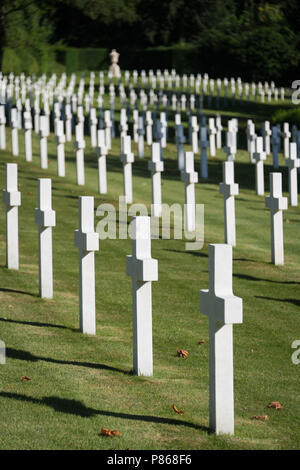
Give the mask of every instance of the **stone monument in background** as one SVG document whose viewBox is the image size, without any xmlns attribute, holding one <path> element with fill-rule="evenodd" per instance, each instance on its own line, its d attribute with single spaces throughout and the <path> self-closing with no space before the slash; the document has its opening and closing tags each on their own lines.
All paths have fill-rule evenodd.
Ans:
<svg viewBox="0 0 300 470">
<path fill-rule="evenodd" d="M 120 78 L 121 76 L 120 68 L 118 64 L 118 62 L 120 54 L 114 49 L 109 54 L 111 60 L 111 64 L 109 68 L 109 72 L 112 78 Z"/>
</svg>

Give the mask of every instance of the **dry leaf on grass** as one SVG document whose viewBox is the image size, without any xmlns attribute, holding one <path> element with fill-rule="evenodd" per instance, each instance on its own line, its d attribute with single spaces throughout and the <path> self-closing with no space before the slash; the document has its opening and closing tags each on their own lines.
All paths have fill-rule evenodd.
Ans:
<svg viewBox="0 0 300 470">
<path fill-rule="evenodd" d="M 189 354 L 188 351 L 182 349 L 178 349 L 177 352 L 178 357 L 188 357 Z"/>
<path fill-rule="evenodd" d="M 256 415 L 252 416 L 252 419 L 257 420 L 264 420 L 264 421 L 269 419 L 267 415 L 265 415 L 259 416 Z"/>
<path fill-rule="evenodd" d="M 116 430 L 112 430 L 112 431 L 106 428 L 102 428 L 101 431 L 101 435 L 106 436 L 112 437 L 117 436 L 121 436 L 121 433 L 120 432 Z"/>
<path fill-rule="evenodd" d="M 283 407 L 283 405 L 278 401 L 273 401 L 275 402 L 271 402 L 268 406 L 270 408 L 278 409 L 282 409 Z"/>
<path fill-rule="evenodd" d="M 198 342 L 198 345 L 204 344 L 207 342 L 204 340 L 202 340 Z"/>
<path fill-rule="evenodd" d="M 174 403 L 172 406 L 172 407 L 175 412 L 175 413 L 180 414 L 184 414 L 184 411 L 182 410 L 178 410 L 178 409 Z"/>
<path fill-rule="evenodd" d="M 27 376 L 22 376 L 21 379 L 21 381 L 29 381 L 32 379 Z"/>
</svg>

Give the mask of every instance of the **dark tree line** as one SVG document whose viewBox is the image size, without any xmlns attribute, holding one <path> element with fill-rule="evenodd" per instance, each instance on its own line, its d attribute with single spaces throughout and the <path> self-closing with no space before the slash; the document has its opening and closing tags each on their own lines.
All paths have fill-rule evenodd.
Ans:
<svg viewBox="0 0 300 470">
<path fill-rule="evenodd" d="M 51 52 L 50 46 L 57 44 L 74 47 L 128 48 L 135 49 L 177 46 L 183 52 L 192 46 L 198 48 L 205 63 L 221 61 L 225 68 L 241 69 L 241 75 L 250 70 L 254 78 L 261 77 L 275 80 L 296 72 L 300 63 L 299 45 L 300 4 L 298 0 L 215 0 L 31 0 L 0 0 L 0 61 L 5 47 L 13 51 L 27 51 L 29 62 L 33 58 L 38 62 L 50 60 Z"/>
</svg>

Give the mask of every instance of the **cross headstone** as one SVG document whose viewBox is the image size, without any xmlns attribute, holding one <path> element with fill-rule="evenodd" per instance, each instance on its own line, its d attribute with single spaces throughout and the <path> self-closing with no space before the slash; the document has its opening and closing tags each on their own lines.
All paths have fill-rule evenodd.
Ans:
<svg viewBox="0 0 300 470">
<path fill-rule="evenodd" d="M 144 124 L 144 120 L 142 116 L 139 116 L 138 121 L 138 126 L 137 130 L 138 138 L 138 157 L 140 158 L 144 158 L 144 137 L 145 133 Z"/>
<path fill-rule="evenodd" d="M 44 115 L 40 116 L 39 132 L 40 140 L 40 148 L 41 168 L 43 169 L 47 169 L 48 167 L 48 156 L 47 147 L 48 127 L 48 117 Z"/>
<path fill-rule="evenodd" d="M 75 128 L 75 132 L 76 140 L 74 143 L 74 145 L 76 153 L 76 164 L 77 180 L 77 184 L 80 185 L 84 185 L 85 183 L 84 166 L 84 155 L 85 141 L 83 135 L 83 129 L 81 124 L 77 124 Z"/>
<path fill-rule="evenodd" d="M 226 146 L 224 147 L 224 151 L 226 154 L 227 161 L 234 161 L 235 159 L 236 153 L 236 149 L 234 143 L 234 137 L 232 132 L 230 131 L 226 133 Z"/>
<path fill-rule="evenodd" d="M 96 108 L 90 108 L 90 130 L 91 142 L 91 146 L 94 148 L 96 148 L 97 144 L 97 124 L 98 122 L 96 114 Z"/>
<path fill-rule="evenodd" d="M 256 194 L 259 195 L 264 195 L 264 160 L 266 160 L 266 154 L 263 150 L 263 138 L 261 137 L 257 137 L 256 140 L 256 150 L 253 154 L 253 157 L 256 163 Z"/>
<path fill-rule="evenodd" d="M 6 166 L 6 189 L 3 190 L 3 200 L 6 207 L 6 266 L 10 269 L 19 269 L 19 248 L 18 225 L 18 208 L 21 204 L 21 194 L 18 190 L 18 168 L 17 164 L 9 163 Z"/>
<path fill-rule="evenodd" d="M 200 129 L 200 144 L 201 154 L 200 173 L 202 178 L 208 178 L 208 171 L 207 152 L 207 148 L 209 144 L 209 143 L 207 139 L 207 130 L 206 126 L 202 126 Z"/>
<path fill-rule="evenodd" d="M 216 147 L 217 149 L 221 149 L 222 147 L 222 132 L 223 128 L 221 118 L 222 117 L 218 115 L 216 118 Z"/>
<path fill-rule="evenodd" d="M 130 136 L 126 136 L 121 138 L 121 154 L 120 159 L 123 165 L 124 185 L 124 189 L 125 201 L 128 205 L 132 203 L 132 164 L 134 161 L 134 155 L 131 151 L 131 140 Z"/>
<path fill-rule="evenodd" d="M 5 107 L 4 105 L 0 105 L 0 148 L 1 150 L 5 150 L 6 148 L 6 133 L 5 129 L 6 121 L 5 111 Z"/>
<path fill-rule="evenodd" d="M 103 130 L 98 130 L 97 133 L 98 142 L 97 145 L 97 150 L 96 148 L 98 159 L 98 189 L 100 194 L 106 194 L 107 192 L 107 181 L 106 162 L 107 148 L 105 144 L 105 131 Z"/>
<path fill-rule="evenodd" d="M 94 231 L 94 197 L 79 197 L 79 229 L 74 231 L 74 237 L 75 245 L 78 249 L 79 253 L 79 303 L 80 325 L 80 330 L 84 333 L 94 335 L 96 334 L 96 319 L 95 296 L 95 267 L 94 252 L 99 250 L 99 234 Z"/>
<path fill-rule="evenodd" d="M 266 197 L 265 201 L 266 207 L 270 209 L 271 223 L 271 259 L 273 264 L 278 265 L 284 265 L 284 252 L 283 229 L 283 216 L 282 211 L 287 209 L 288 205 L 287 198 L 282 196 L 282 177 L 281 173 L 270 173 L 270 196 Z"/>
<path fill-rule="evenodd" d="M 132 255 L 126 257 L 126 271 L 128 276 L 131 276 L 132 280 L 133 316 L 133 369 L 136 374 L 142 376 L 153 376 L 152 330 L 152 286 L 151 281 L 158 281 L 158 262 L 151 257 L 151 226 L 149 217 L 140 216 L 134 218 L 131 223 L 132 233 Z"/>
<path fill-rule="evenodd" d="M 151 151 L 151 161 L 148 161 L 148 168 L 151 172 L 152 182 L 152 205 L 153 213 L 154 217 L 161 217 L 162 210 L 161 201 L 162 203 L 161 190 L 161 173 L 164 169 L 164 163 L 160 159 L 160 147 L 159 143 L 153 143 Z"/>
<path fill-rule="evenodd" d="M 289 130 L 289 123 L 285 122 L 284 124 L 283 122 L 283 129 L 282 134 L 284 146 L 284 156 L 286 159 L 289 158 L 289 147 L 290 143 L 291 133 Z"/>
<path fill-rule="evenodd" d="M 184 144 L 186 141 L 186 137 L 185 139 L 183 126 L 184 125 L 180 124 L 175 126 L 177 127 L 175 129 L 176 133 L 176 140 L 177 152 L 178 164 L 178 168 L 181 172 L 184 168 Z"/>
<path fill-rule="evenodd" d="M 11 132 L 12 142 L 12 155 L 14 156 L 18 156 L 19 154 L 18 132 L 19 127 L 18 122 L 18 113 L 17 108 L 12 108 L 11 113 L 11 124 L 12 128 Z"/>
<path fill-rule="evenodd" d="M 55 227 L 56 223 L 56 215 L 54 210 L 52 210 L 51 193 L 51 179 L 45 178 L 40 178 L 38 181 L 38 195 L 39 207 L 35 209 L 35 220 L 38 225 L 39 237 L 39 295 L 43 298 L 53 298 L 53 272 L 52 249 L 52 227 Z"/>
<path fill-rule="evenodd" d="M 216 139 L 217 130 L 215 126 L 215 122 L 214 118 L 209 118 L 208 132 L 209 136 L 210 152 L 210 156 L 215 157 L 216 155 Z"/>
<path fill-rule="evenodd" d="M 146 135 L 147 145 L 152 145 L 152 128 L 153 124 L 152 115 L 151 111 L 146 111 Z"/>
<path fill-rule="evenodd" d="M 181 172 L 181 179 L 185 185 L 185 230 L 188 232 L 192 232 L 196 230 L 195 202 L 195 185 L 198 181 L 198 173 L 194 171 L 194 156 L 193 152 L 185 152 L 184 167 L 184 171 Z"/>
<path fill-rule="evenodd" d="M 278 169 L 279 168 L 278 157 L 279 149 L 280 145 L 279 130 L 277 126 L 273 126 L 272 129 L 272 135 L 271 140 L 272 144 L 273 164 L 274 169 Z"/>
<path fill-rule="evenodd" d="M 217 434 L 234 434 L 234 394 L 233 371 L 233 324 L 241 324 L 243 321 L 243 306 L 242 299 L 233 295 L 232 284 L 232 248 L 230 245 L 217 244 L 213 245 L 209 245 L 209 290 L 200 290 L 200 312 L 208 316 L 209 320 L 210 351 L 209 360 L 210 379 L 209 394 L 209 427 Z"/>
<path fill-rule="evenodd" d="M 64 133 L 64 121 L 62 120 L 57 120 L 56 123 L 56 133 L 57 155 L 57 162 L 58 176 L 61 177 L 65 177 L 65 151 L 64 147 L 66 140 Z"/>
<path fill-rule="evenodd" d="M 198 123 L 197 116 L 191 116 L 191 128 L 192 146 L 192 150 L 195 155 L 196 152 L 197 154 L 199 150 L 198 143 L 198 137 L 199 127 Z"/>
<path fill-rule="evenodd" d="M 286 164 L 288 168 L 289 172 L 289 201 L 291 206 L 298 206 L 298 172 L 297 170 L 300 166 L 300 161 L 297 157 L 297 143 L 290 143 L 289 157 L 286 160 Z"/>
<path fill-rule="evenodd" d="M 239 194 L 239 185 L 234 182 L 234 161 L 227 161 L 223 163 L 223 181 L 220 185 L 220 193 L 224 195 L 224 239 L 225 243 L 232 246 L 236 246 L 236 233 L 235 210 L 235 201 L 234 197 Z"/>
<path fill-rule="evenodd" d="M 24 113 L 24 117 L 25 147 L 25 159 L 28 163 L 32 161 L 32 134 L 31 136 L 32 128 L 32 121 L 31 112 L 25 111 Z"/>
</svg>

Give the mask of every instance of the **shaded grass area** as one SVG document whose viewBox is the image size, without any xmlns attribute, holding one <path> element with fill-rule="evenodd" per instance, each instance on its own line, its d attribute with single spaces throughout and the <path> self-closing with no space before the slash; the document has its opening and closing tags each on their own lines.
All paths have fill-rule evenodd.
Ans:
<svg viewBox="0 0 300 470">
<path fill-rule="evenodd" d="M 32 163 L 25 163 L 22 132 L 20 132 L 20 157 L 11 157 L 10 135 L 7 131 L 8 150 L 0 152 L 0 180 L 4 188 L 5 162 L 17 162 L 19 166 L 19 187 L 22 194 L 22 205 L 19 210 L 20 252 L 20 271 L 10 271 L 5 268 L 5 210 L 0 211 L 0 339 L 6 342 L 8 363 L 0 368 L 0 413 L 3 429 L 0 435 L 0 447 L 4 449 L 238 449 L 294 449 L 300 447 L 299 368 L 291 363 L 291 344 L 300 334 L 299 208 L 290 208 L 284 215 L 285 251 L 286 266 L 276 267 L 270 264 L 270 237 L 269 214 L 264 205 L 264 199 L 255 195 L 255 172 L 245 151 L 238 152 L 235 170 L 241 193 L 236 198 L 237 246 L 234 252 L 234 293 L 244 299 L 244 324 L 234 327 L 235 375 L 235 415 L 236 431 L 234 437 L 216 436 L 208 431 L 208 360 L 209 350 L 208 319 L 199 313 L 199 290 L 208 287 L 208 243 L 223 243 L 223 199 L 217 189 L 222 177 L 223 151 L 209 160 L 209 180 L 201 180 L 196 189 L 196 201 L 205 205 L 205 244 L 202 251 L 186 252 L 183 240 L 152 240 L 152 256 L 159 261 L 159 281 L 153 284 L 153 328 L 154 378 L 135 377 L 132 370 L 131 279 L 126 277 L 126 255 L 131 253 L 131 240 L 102 240 L 96 258 L 96 285 L 97 333 L 95 337 L 81 334 L 78 329 L 78 256 L 73 233 L 78 225 L 78 195 L 94 195 L 96 208 L 100 203 L 108 202 L 116 206 L 123 191 L 122 167 L 119 158 L 119 140 L 114 141 L 112 150 L 108 158 L 108 195 L 97 194 L 97 159 L 87 136 L 85 187 L 76 186 L 75 158 L 71 143 L 66 145 L 66 179 L 57 178 L 55 145 L 53 135 L 49 139 L 49 170 L 40 170 L 38 138 L 33 137 L 34 158 Z M 54 267 L 54 300 L 43 300 L 38 297 L 38 250 L 37 227 L 34 221 L 34 209 L 37 205 L 37 177 L 52 177 L 53 207 L 57 213 L 57 225 L 53 231 Z M 175 145 L 169 144 L 165 154 L 165 170 L 162 183 L 163 203 L 184 202 L 184 187 L 177 169 Z M 151 179 L 146 165 L 151 151 L 146 146 L 146 158 L 135 162 L 133 169 L 133 186 L 134 202 L 151 204 Z M 99 436 L 101 427 L 120 430 L 122 437 L 112 439 Z M 277 411 L 266 407 L 274 399 L 283 403 L 283 410 Z M 265 168 L 266 192 L 269 187 L 268 176 L 272 163 L 269 156 Z M 179 347 L 190 351 L 187 359 L 178 358 L 176 352 Z M 252 415 L 268 414 L 269 420 L 264 422 L 251 420 Z M 172 409 L 172 403 L 186 412 L 177 416 Z M 287 191 L 287 172 L 282 167 L 284 190 Z M 24 374 L 33 380 L 20 382 Z M 195 165 L 199 169 L 199 155 Z"/>
</svg>

